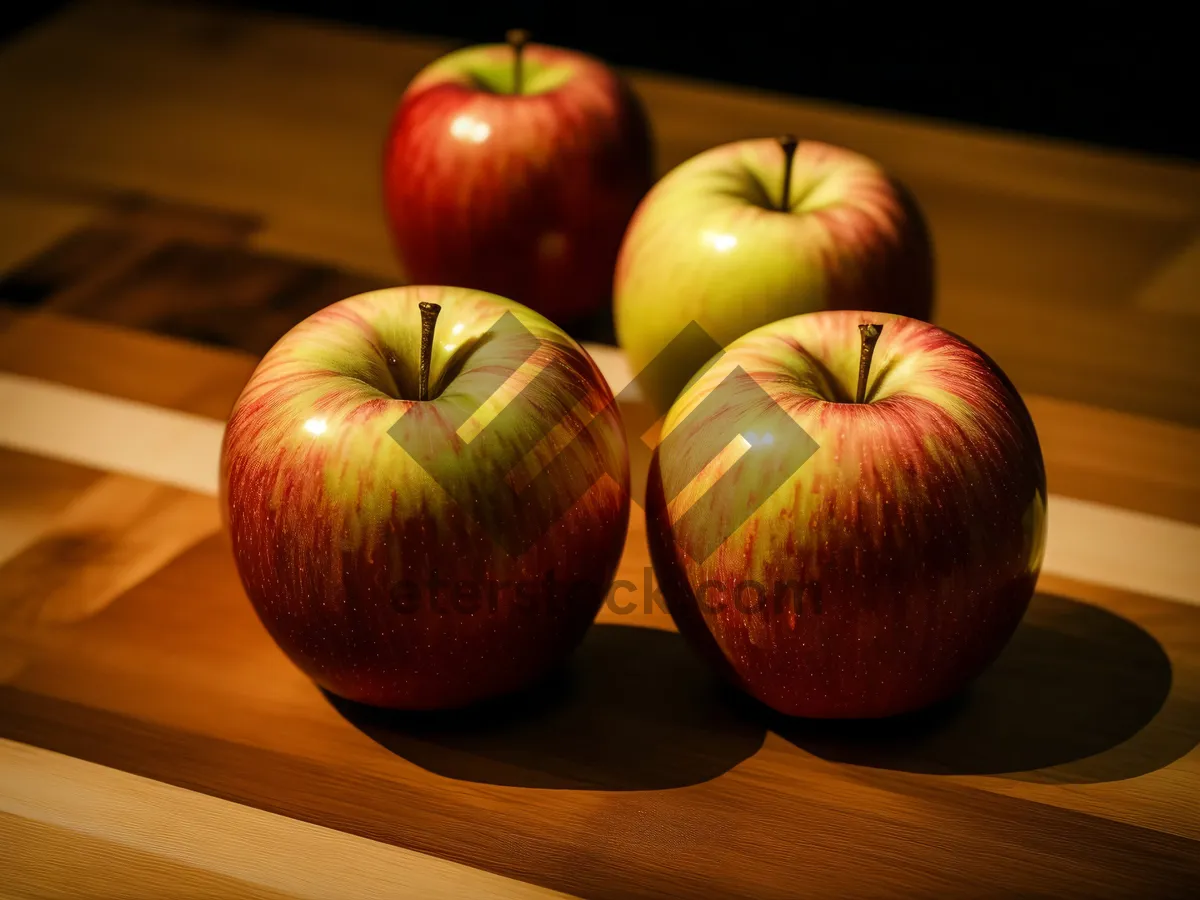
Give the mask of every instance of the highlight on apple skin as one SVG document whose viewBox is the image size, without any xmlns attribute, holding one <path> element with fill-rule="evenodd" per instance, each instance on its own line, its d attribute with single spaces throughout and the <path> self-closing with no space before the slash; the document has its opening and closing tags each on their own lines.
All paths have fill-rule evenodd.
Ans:
<svg viewBox="0 0 1200 900">
<path fill-rule="evenodd" d="M 629 472 L 624 433 L 609 387 L 587 353 L 545 318 L 505 298 L 466 289 L 412 286 L 364 294 L 330 305 L 294 327 L 263 357 L 232 410 L 220 455 L 220 503 L 241 581 L 264 626 L 291 660 L 321 686 L 344 698 L 387 707 L 422 709 L 458 707 L 528 685 L 564 659 L 581 640 L 604 599 L 622 552 L 629 516 Z M 547 521 L 536 503 L 500 488 L 515 470 L 546 473 L 549 488 L 591 485 L 557 520 Z M 453 447 L 487 438 L 486 452 L 445 460 L 437 479 L 392 437 L 405 428 L 409 446 Z M 422 302 L 437 318 L 430 331 L 427 400 L 420 400 Z M 492 330 L 509 313 L 537 341 L 533 355 L 519 340 Z M 492 537 L 497 526 L 521 533 L 523 552 L 514 555 Z M 451 496 L 476 497 L 475 510 L 464 510 Z M 510 415 L 518 396 L 528 413 Z"/>
<path fill-rule="evenodd" d="M 1045 549 L 1046 483 L 1038 437 L 1022 399 L 994 362 L 971 344 L 933 325 L 905 317 L 853 311 L 828 311 L 794 317 L 755 330 L 730 344 L 679 396 L 667 416 L 649 476 L 646 519 L 652 559 L 669 609 L 684 636 L 728 678 L 763 703 L 787 715 L 830 718 L 882 717 L 917 710 L 958 692 L 998 655 L 1016 629 L 1033 594 Z M 768 408 L 783 410 L 816 445 L 810 456 L 763 437 Z M 741 459 L 702 460 L 705 431 L 732 423 L 746 436 Z M 860 325 L 883 325 L 864 382 L 864 402 L 856 402 L 857 373 L 865 345 Z M 731 464 L 739 464 L 734 492 L 709 508 L 705 500 Z M 706 528 L 730 531 L 709 556 L 686 550 L 703 542 Z M 739 369 L 749 376 L 748 388 L 727 389 Z M 739 513 L 748 518 L 735 530 L 722 520 Z M 708 397 L 722 397 L 711 410 L 703 405 Z M 770 400 L 747 403 L 753 391 Z"/>
<path fill-rule="evenodd" d="M 460 50 L 435 61 L 414 78 L 399 103 L 385 148 L 383 177 L 385 206 L 393 238 L 407 278 L 414 283 L 462 285 L 510 297 L 562 324 L 610 303 L 613 271 L 621 238 L 634 210 L 654 180 L 650 128 L 638 97 L 614 71 L 588 55 L 540 44 L 525 44 L 522 34 L 515 45 L 484 45 Z"/>
<path fill-rule="evenodd" d="M 934 262 L 931 238 L 922 213 L 908 191 L 871 159 L 844 148 L 786 137 L 729 143 L 706 151 L 679 165 L 656 184 L 639 206 L 622 243 L 614 280 L 614 310 L 617 338 L 634 371 L 641 371 L 688 325 L 694 321 L 721 346 L 755 328 L 794 315 L 828 309 L 870 309 L 930 320 L 934 301 Z M 676 394 L 704 360 L 696 359 L 674 374 L 667 393 Z"/>
</svg>

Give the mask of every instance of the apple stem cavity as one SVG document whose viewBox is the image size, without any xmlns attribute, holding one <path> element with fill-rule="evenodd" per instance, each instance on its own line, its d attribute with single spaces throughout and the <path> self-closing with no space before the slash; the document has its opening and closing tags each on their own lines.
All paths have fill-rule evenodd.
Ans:
<svg viewBox="0 0 1200 900">
<path fill-rule="evenodd" d="M 506 34 L 506 40 L 513 51 L 513 95 L 520 95 L 523 91 L 523 50 L 529 39 L 529 33 L 523 29 L 510 29 Z"/>
<path fill-rule="evenodd" d="M 784 158 L 783 181 L 779 210 L 786 212 L 790 210 L 790 199 L 791 177 L 793 161 L 798 144 L 797 138 L 793 135 L 788 134 L 780 136 L 777 140 L 783 152 Z"/>
<path fill-rule="evenodd" d="M 863 404 L 865 400 L 870 369 L 874 351 L 882 330 L 883 324 L 859 324 L 861 343 L 860 358 L 856 398 L 856 403 Z"/>
<path fill-rule="evenodd" d="M 419 303 L 421 316 L 421 340 L 418 400 L 426 402 L 429 398 L 429 381 L 434 335 L 437 318 L 441 310 L 441 306 L 433 302 L 423 301 Z"/>
</svg>

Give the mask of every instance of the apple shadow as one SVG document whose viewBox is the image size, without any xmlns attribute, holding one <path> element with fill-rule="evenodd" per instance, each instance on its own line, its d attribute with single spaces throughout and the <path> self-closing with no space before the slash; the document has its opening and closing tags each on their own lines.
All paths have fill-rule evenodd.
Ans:
<svg viewBox="0 0 1200 900">
<path fill-rule="evenodd" d="M 994 664 L 962 694 L 926 710 L 885 720 L 827 721 L 789 719 L 745 699 L 743 707 L 787 741 L 822 759 L 870 767 L 933 774 L 987 774 L 1025 781 L 1084 783 L 1128 779 L 1165 767 L 1190 751 L 1200 739 L 1200 713 L 1181 691 L 1172 699 L 1172 665 L 1158 641 L 1135 623 L 1098 607 L 1059 596 L 1038 593 L 1011 642 Z"/>
<path fill-rule="evenodd" d="M 465 709 L 447 712 L 405 712 L 369 707 L 325 694 L 346 720 L 395 754 L 431 772 L 454 779 L 499 785 L 550 789 L 653 790 L 690 786 L 716 778 L 756 753 L 765 739 L 765 727 L 730 704 L 726 688 L 701 664 L 677 633 L 650 628 L 596 623 L 567 665 L 535 686 L 520 693 Z"/>
</svg>

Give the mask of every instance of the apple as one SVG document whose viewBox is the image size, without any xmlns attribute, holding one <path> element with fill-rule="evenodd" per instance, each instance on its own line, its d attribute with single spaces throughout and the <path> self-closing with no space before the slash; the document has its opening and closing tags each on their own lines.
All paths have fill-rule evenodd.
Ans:
<svg viewBox="0 0 1200 900">
<path fill-rule="evenodd" d="M 639 206 L 625 236 L 617 264 L 614 287 L 616 334 L 635 372 L 643 370 L 686 326 L 696 322 L 720 347 L 754 328 L 794 315 L 830 308 L 878 310 L 929 320 L 933 303 L 933 260 L 931 240 L 923 216 L 909 193 L 872 160 L 846 149 L 785 136 L 778 139 L 749 140 L 715 147 L 681 164 L 656 184 Z M 667 395 L 674 396 L 705 359 L 682 359 L 665 374 Z"/>
<path fill-rule="evenodd" d="M 1038 437 L 1022 399 L 996 364 L 972 344 L 931 324 L 905 317 L 854 311 L 825 311 L 784 319 L 736 339 L 681 392 L 666 417 L 648 477 L 647 524 L 652 559 L 666 604 L 683 634 L 734 683 L 779 713 L 816 718 L 879 718 L 918 709 L 958 692 L 996 657 L 1016 629 L 1032 596 L 1044 553 L 1047 486 Z"/>
<path fill-rule="evenodd" d="M 458 707 L 528 685 L 563 660 L 581 640 L 605 596 L 622 552 L 629 515 L 627 452 L 621 422 L 608 385 L 587 352 L 545 318 L 507 299 L 463 288 L 407 287 L 362 294 L 324 308 L 295 326 L 271 348 L 251 375 L 228 420 L 220 460 L 220 505 L 243 587 L 268 632 L 296 665 L 326 690 L 351 700 L 392 708 L 427 709 Z"/>
<path fill-rule="evenodd" d="M 609 68 L 594 58 L 564 49 L 525 42 L 524 33 L 510 32 L 508 45 L 484 45 L 458 50 L 432 63 L 413 79 L 400 101 L 386 144 L 383 181 L 386 211 L 401 262 L 409 279 L 417 283 L 461 285 L 508 296 L 561 323 L 592 313 L 610 303 L 613 269 L 625 226 L 653 179 L 650 128 L 634 92 Z"/>
</svg>

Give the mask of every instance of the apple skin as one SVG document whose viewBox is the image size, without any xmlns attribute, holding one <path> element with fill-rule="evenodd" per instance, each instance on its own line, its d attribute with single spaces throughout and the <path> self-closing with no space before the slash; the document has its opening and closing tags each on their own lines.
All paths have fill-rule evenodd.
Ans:
<svg viewBox="0 0 1200 900">
<path fill-rule="evenodd" d="M 610 303 L 614 265 L 621 239 L 633 211 L 654 180 L 650 129 L 641 104 L 629 86 L 604 64 L 584 54 L 532 43 L 523 49 L 524 94 L 512 95 L 513 49 L 506 45 L 486 45 L 459 50 L 435 61 L 415 77 L 399 103 L 386 144 L 383 175 L 385 206 L 395 244 L 407 277 L 416 283 L 461 285 L 508 296 L 560 323 L 591 313 Z"/>
<path fill-rule="evenodd" d="M 428 709 L 459 707 L 528 685 L 564 659 L 581 640 L 604 599 L 622 552 L 629 516 L 627 448 L 618 412 L 604 378 L 584 350 L 543 317 L 501 297 L 459 288 L 409 287 L 359 295 L 324 308 L 293 328 L 262 359 L 233 408 L 224 437 L 220 467 L 220 505 L 243 586 L 266 629 L 290 659 L 323 688 L 351 700 L 393 708 Z M 510 338 L 480 339 L 508 311 L 541 342 L 528 365 L 561 367 L 549 385 L 532 400 L 542 419 L 525 415 L 471 467 L 453 473 L 496 519 L 530 530 L 527 550 L 514 556 L 488 537 L 428 472 L 388 434 L 398 421 L 433 443 L 443 440 L 456 408 L 498 413 L 533 376 L 519 366 L 528 354 L 514 351 Z M 550 527 L 494 489 L 524 454 L 507 452 L 527 428 L 536 436 L 578 422 L 581 413 L 559 382 L 569 379 L 592 421 L 586 438 L 563 451 L 566 441 L 548 438 L 529 452 L 539 466 L 569 451 L 570 475 L 592 487 Z M 422 299 L 441 304 L 431 365 L 431 387 L 450 369 L 444 389 L 424 403 L 402 398 L 417 397 Z M 560 589 L 517 596 L 513 585 L 543 585 L 549 577 Z M 481 375 L 516 372 L 501 391 Z"/>
<path fill-rule="evenodd" d="M 932 242 L 924 219 L 912 196 L 874 161 L 845 149 L 813 141 L 798 143 L 791 166 L 790 211 L 780 212 L 785 157 L 777 139 L 762 139 L 726 144 L 701 153 L 670 171 L 647 195 L 635 213 L 622 244 L 614 281 L 616 335 L 634 370 L 640 372 L 689 324 L 695 321 L 720 347 L 759 326 L 795 315 L 827 309 L 874 309 L 929 321 L 934 305 L 934 268 Z M 666 395 L 674 397 L 704 360 L 681 360 Z"/>
<path fill-rule="evenodd" d="M 755 330 L 734 342 L 680 394 L 665 420 L 663 436 L 683 428 L 670 454 L 660 442 L 648 478 L 647 525 L 651 556 L 667 606 L 684 636 L 726 677 L 778 713 L 815 718 L 876 718 L 915 710 L 957 693 L 998 655 L 1019 624 L 1034 591 L 1044 552 L 1046 483 L 1042 456 L 1033 423 L 1019 395 L 997 366 L 977 348 L 938 327 L 904 317 L 849 311 L 827 311 L 794 317 Z M 751 446 L 738 487 L 751 515 L 706 559 L 698 561 L 684 550 L 695 535 L 684 534 L 686 507 L 721 477 L 721 465 L 702 473 L 669 504 L 665 485 L 677 484 L 687 452 L 716 421 L 688 415 L 738 366 L 819 446 L 798 470 L 779 447 Z M 859 323 L 883 323 L 865 404 L 829 401 L 854 398 L 860 347 Z M 735 395 L 717 415 L 746 416 Z M 765 488 L 774 466 L 786 466 L 779 489 Z M 718 515 L 690 521 L 693 528 L 718 527 Z M 736 603 L 733 590 L 748 581 L 762 587 L 745 589 Z"/>
</svg>

